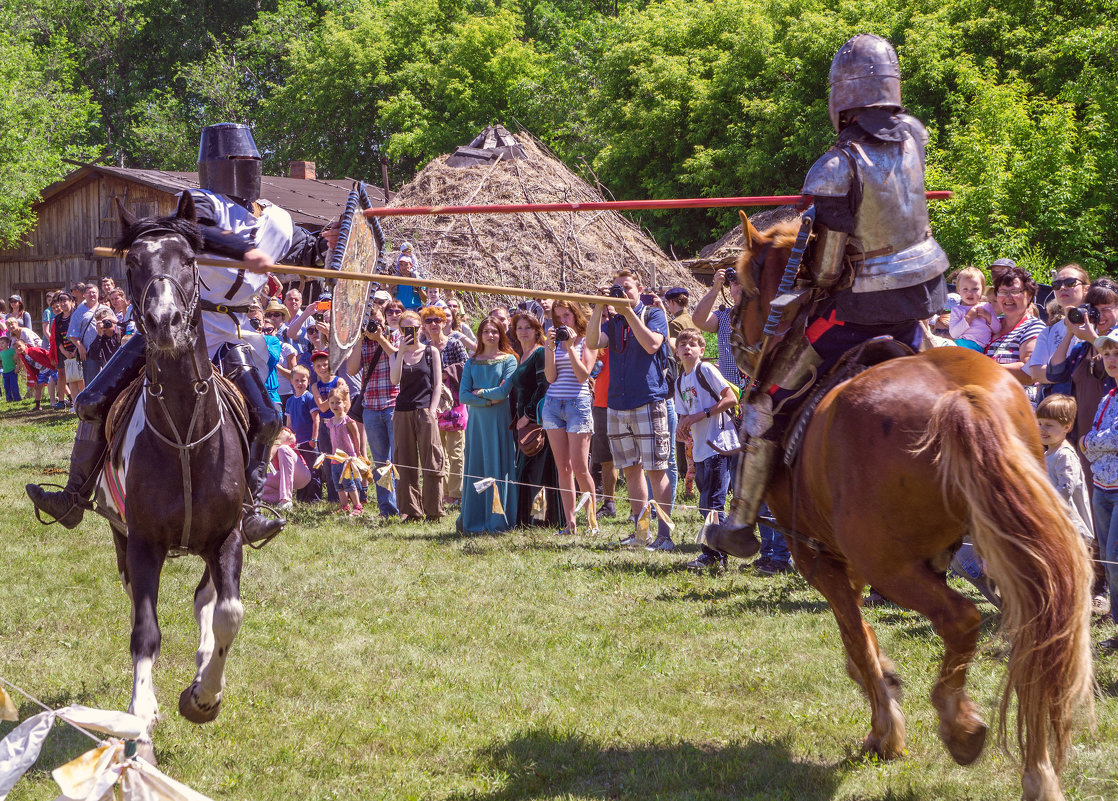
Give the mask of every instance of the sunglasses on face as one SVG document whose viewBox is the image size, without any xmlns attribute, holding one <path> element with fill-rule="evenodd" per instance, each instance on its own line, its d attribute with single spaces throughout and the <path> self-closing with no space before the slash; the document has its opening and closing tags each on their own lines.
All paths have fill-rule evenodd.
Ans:
<svg viewBox="0 0 1118 801">
<path fill-rule="evenodd" d="M 265 327 L 261 329 L 261 333 L 266 335 L 270 334 L 274 334 L 275 330 L 273 327 Z"/>
<path fill-rule="evenodd" d="M 386 311 L 386 314 L 391 315 L 398 315 L 402 313 L 401 310 L 390 309 Z"/>
<path fill-rule="evenodd" d="M 423 320 L 424 324 L 431 325 L 435 325 L 443 323 L 439 318 L 428 318 Z"/>
<path fill-rule="evenodd" d="M 1088 283 L 1080 279 L 1068 277 L 1070 278 L 1058 279 L 1052 282 L 1053 289 L 1070 289 L 1080 285 L 1085 285 Z"/>
</svg>

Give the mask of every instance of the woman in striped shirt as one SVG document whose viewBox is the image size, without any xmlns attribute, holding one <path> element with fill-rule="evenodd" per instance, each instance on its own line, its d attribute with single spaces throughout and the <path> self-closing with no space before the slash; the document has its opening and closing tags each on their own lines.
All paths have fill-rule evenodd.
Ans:
<svg viewBox="0 0 1118 801">
<path fill-rule="evenodd" d="M 557 467 L 562 505 L 568 525 L 557 534 L 575 534 L 577 529 L 575 506 L 575 482 L 589 496 L 590 510 L 595 508 L 594 485 L 589 468 L 589 450 L 592 433 L 592 398 L 588 380 L 596 358 L 596 351 L 585 345 L 586 315 L 578 305 L 564 300 L 556 300 L 551 309 L 552 328 L 548 331 L 545 355 L 545 375 L 550 384 L 543 403 L 540 416 L 541 424 L 546 433 Z"/>
</svg>

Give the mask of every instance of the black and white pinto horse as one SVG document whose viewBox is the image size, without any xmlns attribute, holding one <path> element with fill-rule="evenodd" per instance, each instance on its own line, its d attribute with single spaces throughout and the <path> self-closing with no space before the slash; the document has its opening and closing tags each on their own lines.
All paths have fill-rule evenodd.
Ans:
<svg viewBox="0 0 1118 801">
<path fill-rule="evenodd" d="M 241 514 L 244 495 L 244 443 L 207 353 L 199 303 L 200 281 L 195 255 L 202 242 L 191 197 L 184 192 L 175 216 L 139 219 L 120 206 L 123 235 L 116 247 L 128 250 L 126 262 L 136 324 L 147 342 L 143 385 L 133 409 L 120 415 L 97 491 L 99 509 L 111 522 L 121 580 L 132 602 L 131 653 L 135 672 L 130 711 L 147 722 L 147 733 L 138 745 L 140 753 L 154 762 L 151 737 L 159 714 L 152 673 L 162 640 L 156 610 L 161 571 L 169 552 L 195 554 L 207 565 L 194 595 L 194 612 L 200 631 L 196 676 L 179 698 L 179 713 L 196 724 L 213 720 L 220 712 L 227 656 L 244 617 L 239 585 L 242 566 Z"/>
</svg>

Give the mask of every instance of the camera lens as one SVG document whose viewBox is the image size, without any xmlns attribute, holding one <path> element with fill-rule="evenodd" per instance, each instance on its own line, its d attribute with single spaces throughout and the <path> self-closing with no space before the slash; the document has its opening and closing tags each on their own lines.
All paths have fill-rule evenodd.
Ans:
<svg viewBox="0 0 1118 801">
<path fill-rule="evenodd" d="M 725 279 L 727 283 L 738 283 L 739 281 L 737 272 L 735 268 L 730 267 L 725 269 Z"/>
<path fill-rule="evenodd" d="M 1073 307 L 1068 309 L 1066 314 L 1067 318 L 1073 325 L 1082 325 L 1086 319 L 1086 315 L 1081 307 Z"/>
<path fill-rule="evenodd" d="M 566 327 L 561 327 L 556 329 L 556 334 L 555 338 L 556 342 L 563 342 L 569 340 L 570 334 Z"/>
<path fill-rule="evenodd" d="M 615 298 L 620 298 L 624 297 L 624 290 L 619 284 L 615 284 L 610 287 L 609 296 Z"/>
</svg>

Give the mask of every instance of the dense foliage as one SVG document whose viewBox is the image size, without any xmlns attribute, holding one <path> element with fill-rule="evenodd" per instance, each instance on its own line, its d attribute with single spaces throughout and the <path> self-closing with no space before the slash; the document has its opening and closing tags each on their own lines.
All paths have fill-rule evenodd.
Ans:
<svg viewBox="0 0 1118 801">
<path fill-rule="evenodd" d="M 695 0 L 235 0 L 186 3 L 170 0 L 0 0 L 0 10 L 22 32 L 0 50 L 0 89 L 22 82 L 37 90 L 3 94 L 0 237 L 9 242 L 26 222 L 33 193 L 65 171 L 61 158 L 95 152 L 108 162 L 130 166 L 189 168 L 200 126 L 225 119 L 252 123 L 273 171 L 292 158 L 315 159 L 321 174 L 378 179 L 382 157 L 398 185 L 431 158 L 466 142 L 491 121 L 527 127 L 568 163 L 621 197 L 791 193 L 833 136 L 826 114 L 826 75 L 837 45 L 859 30 L 877 32 L 894 42 L 900 55 L 906 104 L 930 127 L 929 188 L 955 190 L 954 200 L 933 206 L 935 232 L 956 263 L 1013 255 L 1041 274 L 1055 264 L 1078 259 L 1094 272 L 1118 269 L 1118 232 L 1109 222 L 1115 216 L 1118 161 L 1118 0 L 1009 0 L 915 0 Z M 642 222 L 676 255 L 694 252 L 733 224 L 732 211 L 648 214 Z M 34 121 L 44 107 L 54 110 L 49 124 Z"/>
</svg>

